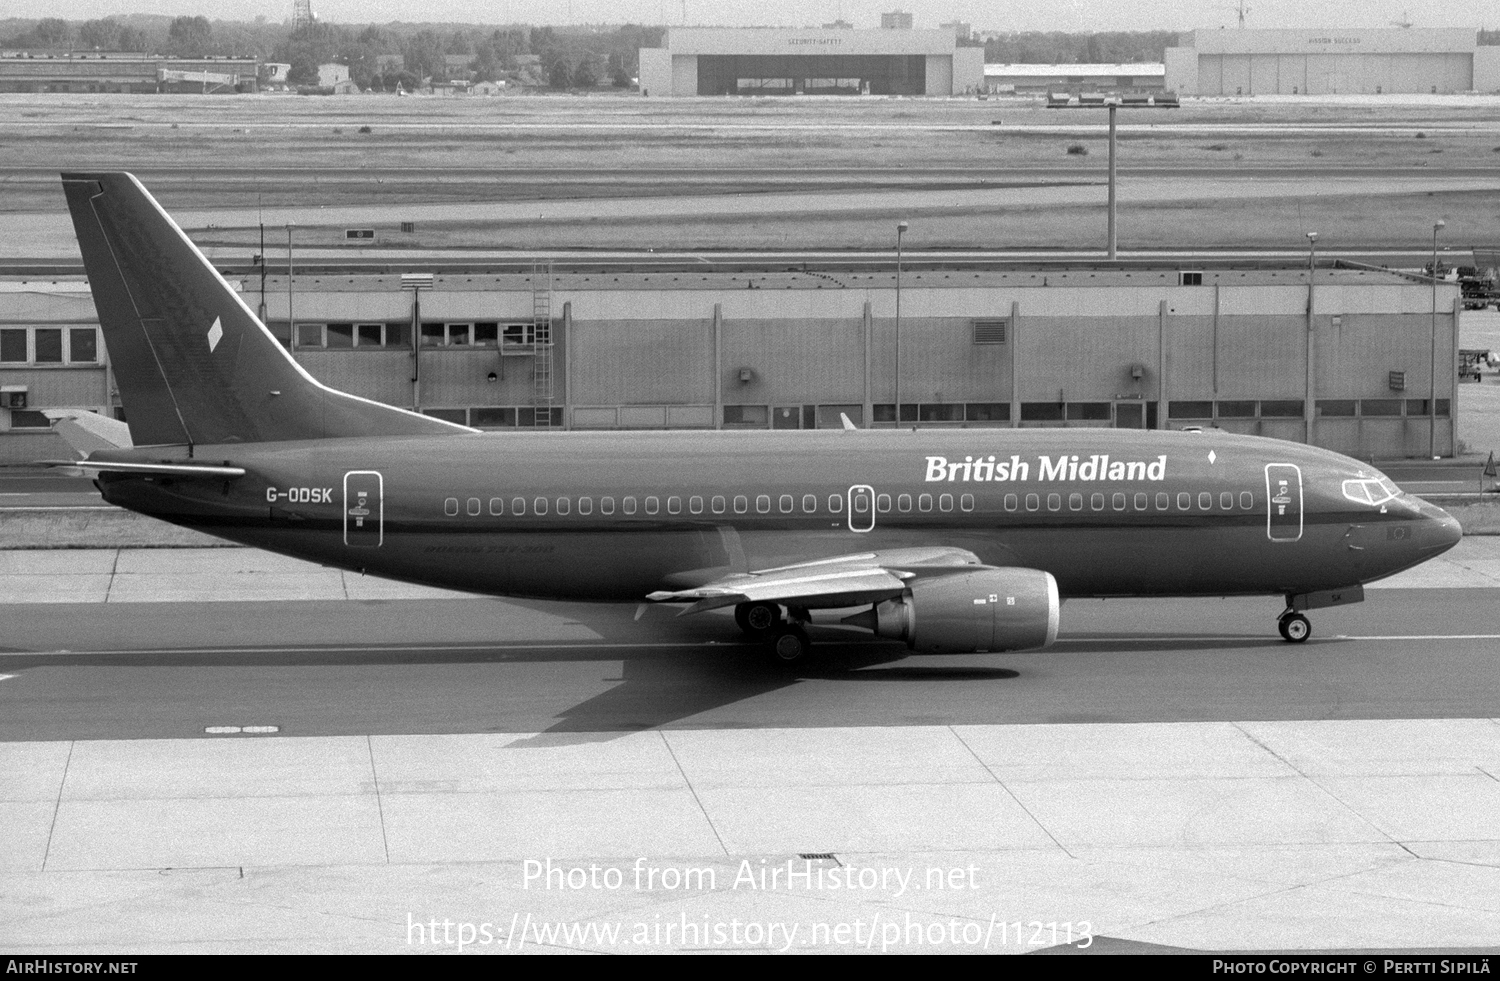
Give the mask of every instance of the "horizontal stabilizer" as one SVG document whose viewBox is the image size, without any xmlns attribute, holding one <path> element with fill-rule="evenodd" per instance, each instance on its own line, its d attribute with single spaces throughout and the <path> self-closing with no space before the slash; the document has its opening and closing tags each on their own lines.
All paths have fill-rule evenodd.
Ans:
<svg viewBox="0 0 1500 981">
<path fill-rule="evenodd" d="M 53 424 L 53 431 L 59 434 L 74 452 L 82 457 L 101 449 L 128 449 L 133 445 L 128 426 L 123 422 L 95 412 L 76 409 L 43 409 L 43 413 Z"/>
<path fill-rule="evenodd" d="M 246 472 L 243 468 L 224 465 L 116 462 L 78 460 L 74 461 L 37 461 L 43 466 L 69 468 L 90 472 L 136 474 L 141 475 L 166 475 L 184 477 L 235 478 L 244 476 Z"/>
</svg>

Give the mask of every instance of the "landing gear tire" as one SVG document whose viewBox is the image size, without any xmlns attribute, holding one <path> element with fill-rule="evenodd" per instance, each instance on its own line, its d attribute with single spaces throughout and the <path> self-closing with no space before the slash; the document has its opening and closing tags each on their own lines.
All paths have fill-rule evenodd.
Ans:
<svg viewBox="0 0 1500 981">
<path fill-rule="evenodd" d="M 783 622 L 780 607 L 773 603 L 758 602 L 740 604 L 735 607 L 734 616 L 737 624 L 744 632 L 753 636 L 768 636 Z"/>
<path fill-rule="evenodd" d="M 1301 643 L 1306 641 L 1312 632 L 1309 620 L 1300 613 L 1289 612 L 1282 615 L 1278 621 L 1278 629 L 1284 640 L 1293 643 Z"/>
<path fill-rule="evenodd" d="M 810 643 L 805 632 L 798 625 L 785 625 L 770 634 L 770 657 L 773 663 L 783 666 L 788 666 L 805 662 L 810 652 Z"/>
</svg>

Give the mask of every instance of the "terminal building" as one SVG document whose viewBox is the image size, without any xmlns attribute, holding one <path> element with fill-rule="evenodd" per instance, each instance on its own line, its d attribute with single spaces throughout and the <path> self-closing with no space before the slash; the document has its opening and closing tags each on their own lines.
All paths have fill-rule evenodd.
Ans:
<svg viewBox="0 0 1500 981">
<path fill-rule="evenodd" d="M 1366 94 L 1500 92 L 1500 46 L 1478 46 L 1477 31 L 1465 29 L 1387 29 L 1287 29 L 1199 30 L 1183 35 L 1184 45 L 1165 49 L 1165 88 L 1186 95 L 1214 96 Z"/>
<path fill-rule="evenodd" d="M 984 87 L 987 92 L 1003 94 L 1040 94 L 1057 91 L 1119 93 L 1154 93 L 1164 91 L 1165 66 L 1161 63 L 1096 64 L 991 64 L 984 64 Z"/>
<path fill-rule="evenodd" d="M 285 277 L 235 279 L 244 298 L 314 377 L 338 389 L 485 429 L 837 428 L 845 415 L 859 426 L 1179 428 L 1197 426 L 1313 443 L 1367 459 L 1427 456 L 1433 415 L 1437 453 L 1451 456 L 1455 442 L 1456 337 L 1460 286 L 1396 273 L 1320 265 L 1310 284 L 1307 266 L 1281 268 L 1007 267 L 980 271 L 929 266 L 905 269 L 898 304 L 894 271 L 888 267 L 808 272 L 682 270 L 436 275 L 428 289 L 404 290 L 401 276 L 297 275 L 290 321 Z M 68 456 L 44 410 L 72 409 L 122 414 L 86 282 L 0 281 L 0 462 L 17 463 Z"/>
<path fill-rule="evenodd" d="M 673 28 L 667 31 L 663 48 L 642 48 L 639 52 L 639 84 L 643 96 L 800 95 L 825 94 L 923 96 L 950 96 L 981 91 L 984 79 L 983 47 L 959 45 L 954 29 L 924 30 L 869 29 Z"/>
</svg>

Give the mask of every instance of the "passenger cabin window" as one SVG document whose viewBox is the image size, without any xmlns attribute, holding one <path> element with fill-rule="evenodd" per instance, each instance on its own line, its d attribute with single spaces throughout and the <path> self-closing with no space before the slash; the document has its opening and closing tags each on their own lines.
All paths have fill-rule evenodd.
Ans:
<svg viewBox="0 0 1500 981">
<path fill-rule="evenodd" d="M 769 495 L 758 495 L 756 499 L 756 506 L 757 512 L 762 514 L 769 513 L 771 509 L 771 501 Z"/>
<path fill-rule="evenodd" d="M 571 507 L 571 500 L 567 497 L 560 497 L 555 500 L 556 510 L 559 515 L 566 515 L 570 513 Z"/>
<path fill-rule="evenodd" d="M 695 515 L 700 514 L 704 511 L 704 502 L 702 497 L 696 495 L 689 498 L 689 512 Z"/>
<path fill-rule="evenodd" d="M 516 497 L 511 501 L 511 510 L 514 515 L 524 515 L 526 512 L 526 506 L 524 498 Z"/>
<path fill-rule="evenodd" d="M 1234 507 L 1234 495 L 1229 492 L 1222 492 L 1220 495 L 1220 505 L 1223 510 L 1232 510 Z"/>
<path fill-rule="evenodd" d="M 546 515 L 548 512 L 548 500 L 544 497 L 537 496 L 533 502 L 533 510 L 536 515 Z"/>
<path fill-rule="evenodd" d="M 898 496 L 897 503 L 898 510 L 902 512 L 909 512 L 912 508 L 912 498 L 910 494 L 902 494 Z"/>
<path fill-rule="evenodd" d="M 578 504 L 578 510 L 580 514 L 585 515 L 591 514 L 593 509 L 593 503 L 592 498 L 587 496 L 579 499 Z"/>
<path fill-rule="evenodd" d="M 748 510 L 748 497 L 744 495 L 736 495 L 734 498 L 734 511 L 738 514 L 745 514 Z"/>
<path fill-rule="evenodd" d="M 482 503 L 480 499 L 476 497 L 467 498 L 467 512 L 469 516 L 478 516 L 482 511 Z"/>
<path fill-rule="evenodd" d="M 1071 493 L 1069 496 L 1069 509 L 1075 511 L 1079 511 L 1083 509 L 1083 495 L 1080 493 Z"/>
<path fill-rule="evenodd" d="M 1213 495 L 1209 492 L 1200 492 L 1198 499 L 1198 505 L 1201 510 L 1211 510 L 1213 505 Z"/>
<path fill-rule="evenodd" d="M 1155 506 L 1158 511 L 1165 511 L 1169 509 L 1170 503 L 1170 497 L 1168 493 L 1160 492 L 1156 495 Z"/>
<path fill-rule="evenodd" d="M 674 495 L 667 498 L 667 510 L 669 514 L 681 514 L 682 502 L 680 497 Z"/>
<path fill-rule="evenodd" d="M 1004 498 L 1004 509 L 1008 512 L 1015 512 L 1018 508 L 1019 501 L 1017 494 L 1006 494 Z"/>
<path fill-rule="evenodd" d="M 805 494 L 802 499 L 802 511 L 809 513 L 814 513 L 817 509 L 817 497 L 813 494 Z"/>
<path fill-rule="evenodd" d="M 793 511 L 795 503 L 793 495 L 789 494 L 782 494 L 779 500 L 779 509 L 781 513 L 789 513 Z"/>
<path fill-rule="evenodd" d="M 843 504 L 843 497 L 840 495 L 829 495 L 828 502 L 829 510 L 836 514 L 842 512 Z"/>
<path fill-rule="evenodd" d="M 634 515 L 637 510 L 637 499 L 633 496 L 626 496 L 622 502 L 622 512 L 626 515 Z"/>
<path fill-rule="evenodd" d="M 1062 498 L 1060 494 L 1054 493 L 1048 495 L 1047 500 L 1047 507 L 1049 511 L 1060 511 L 1062 508 Z"/>
<path fill-rule="evenodd" d="M 947 492 L 939 496 L 939 509 L 944 512 L 949 512 L 953 510 L 954 504 L 954 500 L 952 495 Z"/>
<path fill-rule="evenodd" d="M 1149 501 L 1149 495 L 1143 492 L 1135 493 L 1134 502 L 1134 508 L 1138 511 L 1144 511 L 1148 509 Z"/>
<path fill-rule="evenodd" d="M 649 515 L 654 515 L 658 513 L 660 504 L 659 499 L 655 496 L 647 496 L 645 499 L 645 512 Z"/>
<path fill-rule="evenodd" d="M 886 513 L 890 512 L 892 505 L 892 501 L 889 494 L 877 494 L 876 504 L 877 510 L 881 513 Z"/>
<path fill-rule="evenodd" d="M 489 513 L 493 516 L 497 516 L 503 514 L 503 499 L 498 497 L 493 497 L 489 499 Z"/>
<path fill-rule="evenodd" d="M 971 512 L 975 509 L 975 500 L 973 494 L 963 494 L 960 498 L 960 507 L 962 511 Z"/>
<path fill-rule="evenodd" d="M 1040 498 L 1038 494 L 1027 494 L 1026 501 L 1026 507 L 1028 511 L 1038 511 L 1040 508 Z"/>
<path fill-rule="evenodd" d="M 1126 495 L 1123 493 L 1115 493 L 1112 498 L 1112 508 L 1117 511 L 1122 511 L 1126 509 L 1127 503 Z"/>
<path fill-rule="evenodd" d="M 445 514 L 449 516 L 456 516 L 459 512 L 459 502 L 457 498 L 449 498 L 445 499 L 444 506 Z"/>
<path fill-rule="evenodd" d="M 1090 506 L 1093 511 L 1100 511 L 1104 509 L 1105 505 L 1105 495 L 1101 493 L 1094 493 L 1091 495 Z"/>
<path fill-rule="evenodd" d="M 615 510 L 615 499 L 611 496 L 606 496 L 601 498 L 600 507 L 602 515 L 612 515 Z"/>
<path fill-rule="evenodd" d="M 1251 492 L 1246 491 L 1240 493 L 1240 505 L 1242 509 L 1251 510 L 1254 506 L 1254 498 Z"/>
<path fill-rule="evenodd" d="M 714 514 L 723 514 L 726 509 L 726 499 L 722 496 L 714 496 L 711 500 L 711 509 Z"/>
</svg>

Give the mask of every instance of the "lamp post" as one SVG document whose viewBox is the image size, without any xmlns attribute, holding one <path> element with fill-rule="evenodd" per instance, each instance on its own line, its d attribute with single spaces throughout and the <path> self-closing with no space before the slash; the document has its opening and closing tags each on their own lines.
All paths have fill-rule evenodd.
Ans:
<svg viewBox="0 0 1500 981">
<path fill-rule="evenodd" d="M 1307 232 L 1306 236 L 1309 242 L 1309 277 L 1306 332 L 1304 413 L 1305 417 L 1305 440 L 1310 445 L 1314 444 L 1316 411 L 1314 395 L 1314 306 L 1315 252 L 1318 232 Z"/>
<path fill-rule="evenodd" d="M 1438 458 L 1435 449 L 1436 412 L 1437 395 L 1436 384 L 1437 320 L 1437 287 L 1439 276 L 1437 252 L 1438 233 L 1446 226 L 1445 220 L 1439 220 L 1433 224 L 1432 269 L 1432 284 L 1430 370 L 1429 399 L 1429 456 L 1434 459 Z"/>
<path fill-rule="evenodd" d="M 897 248 L 895 294 L 895 340 L 896 344 L 895 357 L 895 424 L 899 428 L 901 421 L 900 415 L 901 409 L 901 284 L 902 262 L 902 239 L 909 226 L 905 220 L 897 225 Z"/>
<path fill-rule="evenodd" d="M 292 239 L 294 224 L 290 222 L 286 224 L 287 238 L 287 278 L 289 349 L 294 359 L 297 343 L 296 325 L 293 310 L 293 279 L 294 275 L 293 258 L 293 246 Z"/>
</svg>

